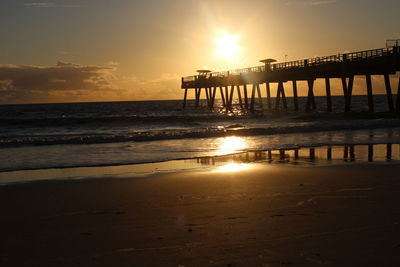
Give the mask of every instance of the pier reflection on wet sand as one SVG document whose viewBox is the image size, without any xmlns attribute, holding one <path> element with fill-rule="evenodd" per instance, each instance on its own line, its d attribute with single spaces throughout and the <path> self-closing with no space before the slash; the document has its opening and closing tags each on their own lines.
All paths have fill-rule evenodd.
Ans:
<svg viewBox="0 0 400 267">
<path fill-rule="evenodd" d="M 321 164 L 338 163 L 355 162 L 360 163 L 375 162 L 379 163 L 388 162 L 395 162 L 400 161 L 400 144 L 366 144 L 364 145 L 342 145 L 300 148 L 292 148 L 272 150 L 247 152 L 230 155 L 211 157 L 203 157 L 197 159 L 197 163 L 204 166 L 220 165 L 224 163 L 248 163 L 259 162 L 293 164 Z"/>
</svg>

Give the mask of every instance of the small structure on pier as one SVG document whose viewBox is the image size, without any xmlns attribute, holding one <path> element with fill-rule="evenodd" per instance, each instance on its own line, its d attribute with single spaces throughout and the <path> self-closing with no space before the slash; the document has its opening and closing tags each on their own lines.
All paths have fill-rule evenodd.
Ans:
<svg viewBox="0 0 400 267">
<path fill-rule="evenodd" d="M 297 81 L 306 81 L 308 86 L 307 101 L 305 111 L 311 111 L 316 109 L 314 94 L 314 84 L 317 79 L 325 79 L 326 101 L 326 108 L 328 112 L 332 112 L 331 90 L 330 79 L 335 78 L 341 79 L 345 103 L 344 112 L 351 111 L 351 103 L 354 80 L 354 76 L 365 75 L 369 111 L 374 112 L 373 93 L 371 75 L 382 75 L 384 79 L 389 110 L 400 112 L 400 78 L 396 103 L 394 103 L 390 81 L 390 76 L 400 70 L 400 40 L 387 40 L 385 48 L 334 55 L 280 63 L 276 63 L 273 59 L 260 60 L 265 65 L 235 70 L 216 72 L 212 72 L 208 70 L 199 70 L 196 76 L 183 77 L 181 88 L 185 90 L 183 107 L 186 107 L 187 94 L 190 89 L 195 89 L 195 107 L 199 105 L 202 90 L 204 89 L 209 109 L 213 109 L 217 92 L 219 90 L 223 106 L 227 110 L 231 110 L 234 94 L 236 90 L 240 107 L 245 110 L 254 110 L 257 95 L 259 107 L 263 105 L 260 86 L 266 84 L 267 111 L 279 111 L 282 99 L 283 109 L 288 110 L 285 92 L 284 82 L 292 81 L 294 108 L 299 111 L 297 88 Z M 271 105 L 270 83 L 278 83 L 274 108 Z M 251 98 L 248 97 L 247 85 L 252 85 Z"/>
<path fill-rule="evenodd" d="M 270 69 L 272 63 L 277 62 L 277 60 L 269 58 L 268 59 L 260 60 L 260 62 L 265 64 L 265 69 Z"/>
</svg>

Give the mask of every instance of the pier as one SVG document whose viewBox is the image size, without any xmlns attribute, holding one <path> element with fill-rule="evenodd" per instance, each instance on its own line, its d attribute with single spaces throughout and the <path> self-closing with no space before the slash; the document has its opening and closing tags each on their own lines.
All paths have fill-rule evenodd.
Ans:
<svg viewBox="0 0 400 267">
<path fill-rule="evenodd" d="M 188 90 L 194 90 L 195 96 L 195 107 L 198 107 L 203 90 L 208 108 L 213 109 L 217 95 L 219 93 L 223 106 L 227 111 L 232 109 L 235 93 L 241 109 L 253 111 L 257 108 L 262 108 L 266 104 L 266 111 L 275 111 L 288 110 L 286 93 L 284 84 L 288 82 L 292 83 L 294 111 L 299 111 L 297 82 L 304 80 L 307 84 L 307 100 L 303 111 L 310 112 L 316 109 L 314 94 L 315 90 L 323 90 L 326 97 L 326 112 L 332 112 L 331 87 L 331 79 L 340 79 L 342 86 L 345 103 L 343 112 L 351 112 L 354 79 L 356 75 L 365 77 L 368 108 L 370 112 L 374 112 L 372 76 L 379 75 L 384 79 L 389 112 L 400 112 L 400 79 L 399 77 L 396 100 L 394 98 L 390 81 L 390 76 L 400 70 L 400 40 L 388 40 L 385 48 L 354 52 L 280 63 L 276 63 L 274 59 L 260 60 L 265 65 L 240 69 L 217 72 L 212 72 L 208 70 L 199 70 L 197 75 L 182 78 L 182 83 L 181 87 L 184 91 L 183 109 L 187 104 Z M 271 87 L 273 83 L 278 84 L 274 107 L 271 101 Z M 316 79 L 324 79 L 326 88 L 314 88 Z M 262 93 L 265 89 L 266 93 L 266 103 L 262 102 Z"/>
</svg>

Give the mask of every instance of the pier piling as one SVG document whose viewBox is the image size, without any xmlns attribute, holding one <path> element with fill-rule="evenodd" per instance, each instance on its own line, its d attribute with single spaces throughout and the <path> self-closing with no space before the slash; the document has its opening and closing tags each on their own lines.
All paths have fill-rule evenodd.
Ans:
<svg viewBox="0 0 400 267">
<path fill-rule="evenodd" d="M 298 100 L 297 85 L 297 81 L 295 80 L 292 81 L 293 89 L 293 93 L 294 107 L 295 111 L 298 111 L 299 109 L 298 104 Z"/>
<path fill-rule="evenodd" d="M 372 86 L 371 75 L 369 74 L 367 74 L 366 77 L 367 90 L 368 100 L 368 104 L 369 110 L 370 112 L 374 112 L 374 106 L 373 95 Z"/>
<path fill-rule="evenodd" d="M 271 105 L 271 98 L 270 83 L 268 82 L 266 82 L 266 86 L 267 102 L 267 107 L 268 111 L 271 111 L 272 106 Z M 400 80 L 399 82 L 399 89 L 400 87 Z"/>
<path fill-rule="evenodd" d="M 393 99 L 391 87 L 390 81 L 389 74 L 384 74 L 384 78 L 386 90 L 388 105 L 389 111 L 392 112 L 394 111 Z"/>
<path fill-rule="evenodd" d="M 327 112 L 332 112 L 332 106 L 331 93 L 330 80 L 329 78 L 325 78 L 326 93 L 327 105 Z"/>
</svg>

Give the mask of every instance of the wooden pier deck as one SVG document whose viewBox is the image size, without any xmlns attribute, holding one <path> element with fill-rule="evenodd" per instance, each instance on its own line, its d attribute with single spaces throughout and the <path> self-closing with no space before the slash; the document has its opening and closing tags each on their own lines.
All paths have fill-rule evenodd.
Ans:
<svg viewBox="0 0 400 267">
<path fill-rule="evenodd" d="M 198 75 L 183 77 L 181 87 L 184 91 L 183 107 L 186 107 L 187 94 L 190 89 L 195 90 L 195 106 L 199 105 L 202 91 L 204 90 L 208 108 L 213 109 L 218 91 L 222 100 L 223 106 L 227 110 L 231 110 L 235 91 L 240 107 L 245 110 L 254 110 L 257 104 L 262 108 L 261 86 L 265 84 L 267 111 L 280 111 L 282 103 L 284 111 L 288 109 L 284 83 L 292 81 L 294 107 L 297 112 L 299 110 L 297 86 L 297 81 L 306 81 L 308 86 L 308 93 L 306 105 L 304 109 L 308 112 L 317 109 L 314 97 L 314 84 L 317 79 L 325 79 L 326 107 L 327 112 L 332 112 L 331 89 L 330 79 L 337 78 L 342 80 L 343 95 L 345 99 L 344 112 L 351 112 L 351 101 L 355 76 L 364 76 L 366 81 L 366 94 L 368 98 L 368 105 L 370 113 L 374 111 L 372 80 L 372 75 L 380 75 L 384 78 L 389 112 L 400 112 L 400 78 L 398 84 L 396 101 L 394 101 L 390 80 L 390 76 L 400 70 L 400 40 L 394 40 L 385 48 L 354 52 L 323 57 L 318 57 L 302 60 L 272 64 L 273 60 L 264 60 L 265 65 L 241 69 L 220 72 L 200 71 Z M 275 104 L 274 108 L 271 104 L 271 83 L 278 83 Z M 251 88 L 251 92 L 247 91 Z"/>
</svg>

